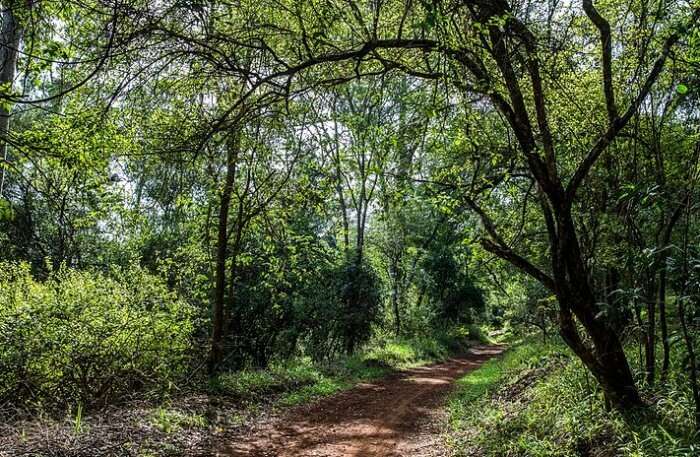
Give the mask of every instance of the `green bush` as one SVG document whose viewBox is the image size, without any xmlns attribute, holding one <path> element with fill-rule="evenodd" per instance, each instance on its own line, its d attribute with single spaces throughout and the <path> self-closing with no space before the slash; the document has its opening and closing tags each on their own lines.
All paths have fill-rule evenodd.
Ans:
<svg viewBox="0 0 700 457">
<path fill-rule="evenodd" d="M 351 355 L 370 340 L 382 318 L 382 286 L 381 279 L 374 267 L 366 262 L 359 265 L 353 260 L 345 260 L 335 264 L 329 264 L 319 277 L 317 284 L 311 286 L 308 291 L 309 296 L 305 297 L 302 305 L 298 307 L 297 314 L 305 328 L 300 342 L 305 352 L 317 360 L 329 360 L 342 354 Z"/>
<path fill-rule="evenodd" d="M 168 387 L 187 369 L 193 329 L 193 309 L 170 292 L 162 281 L 135 267 L 107 275 L 64 268 L 50 274 L 44 282 L 34 279 L 27 264 L 1 263 L 0 268 L 0 403 L 15 403 L 18 398 L 28 407 L 60 408 L 77 403 L 87 407 L 106 404 L 144 387 Z"/>
<path fill-rule="evenodd" d="M 472 323 L 475 317 L 485 311 L 485 303 L 484 292 L 475 284 L 473 279 L 460 260 L 459 253 L 446 244 L 435 243 L 423 261 L 423 267 L 427 274 L 426 292 L 431 302 L 435 312 L 433 324 L 437 329 L 446 325 Z M 443 241 L 447 241 L 452 234 L 442 234 Z"/>
<path fill-rule="evenodd" d="M 309 358 L 302 358 L 288 361 L 281 364 L 271 364 L 267 369 L 247 369 L 239 371 L 223 373 L 212 380 L 210 388 L 215 393 L 229 396 L 246 401 L 261 401 L 272 395 L 287 392 L 292 392 L 308 386 L 313 386 L 325 379 L 318 366 L 314 365 Z"/>
</svg>

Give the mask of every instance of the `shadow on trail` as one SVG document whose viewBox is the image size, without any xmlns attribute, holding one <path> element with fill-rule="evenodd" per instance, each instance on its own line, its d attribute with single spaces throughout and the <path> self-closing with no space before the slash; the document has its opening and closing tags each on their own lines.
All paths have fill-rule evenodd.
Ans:
<svg viewBox="0 0 700 457">
<path fill-rule="evenodd" d="M 281 417 L 256 425 L 244 435 L 230 437 L 217 455 L 239 457 L 312 457 L 429 456 L 438 455 L 437 426 L 445 397 L 451 389 L 455 380 L 503 351 L 503 346 L 477 346 L 466 354 L 435 365 L 421 367 L 394 374 L 375 382 L 360 384 L 352 389 L 309 405 L 293 408 Z"/>
</svg>

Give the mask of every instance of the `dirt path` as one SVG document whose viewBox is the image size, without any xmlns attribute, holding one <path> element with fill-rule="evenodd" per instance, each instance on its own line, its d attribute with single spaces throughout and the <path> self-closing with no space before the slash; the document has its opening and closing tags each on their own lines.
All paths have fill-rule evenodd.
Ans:
<svg viewBox="0 0 700 457">
<path fill-rule="evenodd" d="M 443 402 L 455 380 L 493 356 L 501 353 L 503 349 L 497 346 L 478 346 L 464 356 L 451 359 L 444 363 L 412 369 L 376 382 L 361 384 L 350 390 L 312 404 L 291 409 L 284 415 L 256 425 L 244 435 L 230 437 L 218 456 L 275 457 L 429 457 L 445 455 L 440 445 L 439 432 L 440 419 L 444 413 Z"/>
</svg>

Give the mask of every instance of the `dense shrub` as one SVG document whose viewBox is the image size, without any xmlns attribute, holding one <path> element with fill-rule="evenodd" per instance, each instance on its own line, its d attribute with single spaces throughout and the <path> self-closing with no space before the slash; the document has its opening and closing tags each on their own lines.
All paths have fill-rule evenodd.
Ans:
<svg viewBox="0 0 700 457">
<path fill-rule="evenodd" d="M 224 368 L 230 370 L 249 368 L 264 368 L 276 360 L 289 358 L 296 354 L 299 340 L 307 334 L 312 323 L 308 321 L 308 316 L 313 315 L 315 308 L 325 306 L 327 302 L 317 299 L 316 288 L 330 269 L 333 261 L 325 246 L 313 244 L 313 238 L 304 235 L 292 236 L 288 244 L 276 243 L 260 234 L 247 240 L 245 250 L 247 254 L 238 259 L 236 278 L 232 296 L 227 303 L 231 312 L 226 339 L 227 355 Z"/>
<path fill-rule="evenodd" d="M 454 253 L 443 247 L 439 247 L 430 252 L 424 261 L 424 268 L 428 276 L 426 291 L 435 311 L 435 324 L 438 328 L 448 324 L 464 324 L 471 323 L 475 316 L 483 312 L 485 308 L 485 302 L 483 291 L 475 285 L 473 280 Z"/>
<path fill-rule="evenodd" d="M 227 288 L 226 304 L 228 315 L 225 342 L 226 357 L 222 366 L 223 370 L 260 369 L 300 354 L 309 355 L 318 360 L 351 353 L 371 337 L 374 327 L 382 318 L 381 279 L 367 261 L 358 264 L 356 260 L 337 255 L 326 243 L 320 243 L 303 228 L 297 234 L 289 233 L 288 243 L 278 243 L 258 227 L 252 227 L 242 250 L 247 254 L 237 257 L 235 283 Z"/>
<path fill-rule="evenodd" d="M 373 324 L 377 323 L 380 317 L 382 301 L 380 280 L 372 267 L 364 263 L 358 265 L 353 263 L 344 267 L 340 275 L 340 312 L 338 318 L 337 334 L 342 338 L 345 353 L 351 353 L 361 344 L 365 342 L 371 337 Z"/>
<path fill-rule="evenodd" d="M 186 368 L 191 347 L 190 339 L 193 328 L 193 309 L 171 293 L 161 281 L 137 268 L 115 272 L 111 275 L 62 268 L 41 282 L 33 278 L 27 264 L 2 263 L 0 267 L 0 404 L 21 398 L 25 406 L 59 407 L 75 403 L 91 406 L 114 401 L 135 390 L 148 386 L 167 386 L 181 375 Z"/>
<path fill-rule="evenodd" d="M 380 322 L 382 315 L 381 281 L 376 272 L 370 265 L 363 263 L 359 266 L 352 260 L 333 265 L 329 265 L 325 272 L 318 277 L 318 281 L 308 292 L 297 312 L 305 330 L 303 341 L 307 352 L 316 359 L 328 358 L 341 354 L 351 354 L 371 337 L 374 326 Z"/>
</svg>

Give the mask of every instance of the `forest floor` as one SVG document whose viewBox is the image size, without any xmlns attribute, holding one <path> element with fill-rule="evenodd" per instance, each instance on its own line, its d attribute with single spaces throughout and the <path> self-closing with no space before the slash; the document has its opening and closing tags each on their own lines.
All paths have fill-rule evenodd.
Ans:
<svg viewBox="0 0 700 457">
<path fill-rule="evenodd" d="M 454 382 L 504 350 L 503 346 L 481 345 L 473 341 L 464 341 L 457 355 L 447 359 L 429 351 L 431 345 L 389 344 L 324 371 L 307 364 L 284 366 L 270 386 L 266 384 L 273 372 L 234 373 L 224 379 L 224 384 L 210 391 L 184 390 L 178 395 L 160 400 L 136 399 L 83 414 L 81 410 L 69 410 L 65 413 L 29 415 L 18 412 L 0 420 L 0 457 L 151 457 L 170 456 L 205 457 L 250 456 L 305 456 L 437 456 L 448 455 L 443 443 L 447 394 L 453 391 Z M 425 364 L 431 358 L 445 360 L 441 363 Z"/>
<path fill-rule="evenodd" d="M 487 360 L 503 352 L 504 347 L 482 345 L 470 349 L 468 353 L 442 363 L 410 369 L 370 383 L 362 383 L 349 390 L 314 403 L 287 410 L 223 437 L 217 456 L 244 457 L 342 457 L 386 457 L 397 456 L 430 457 L 448 455 L 441 441 L 442 426 L 445 415 L 444 402 L 455 381 Z"/>
</svg>

